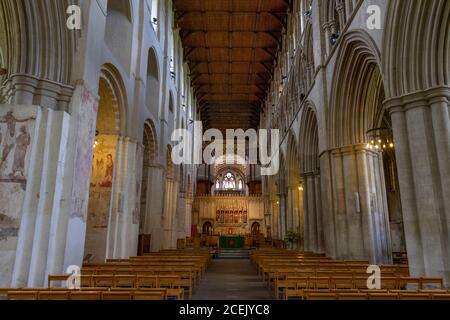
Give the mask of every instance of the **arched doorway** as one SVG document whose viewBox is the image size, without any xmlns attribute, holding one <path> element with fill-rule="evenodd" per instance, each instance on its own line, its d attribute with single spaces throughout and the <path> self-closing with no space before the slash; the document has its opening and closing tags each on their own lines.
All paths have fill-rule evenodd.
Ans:
<svg viewBox="0 0 450 320">
<path fill-rule="evenodd" d="M 116 168 L 118 164 L 117 153 L 116 149 L 120 138 L 123 133 L 124 113 L 123 115 L 124 101 L 124 95 L 119 81 L 117 80 L 118 74 L 112 66 L 106 65 L 102 68 L 99 84 L 99 103 L 96 126 L 96 136 L 94 146 L 94 155 L 92 163 L 92 170 L 90 186 L 85 247 L 85 258 L 93 262 L 104 262 L 107 256 L 107 249 L 108 229 L 110 225 L 113 206 L 112 204 L 113 188 L 116 182 Z"/>
<path fill-rule="evenodd" d="M 261 227 L 259 223 L 258 222 L 254 222 L 251 227 L 251 234 L 254 236 L 258 236 L 261 232 Z"/>
<path fill-rule="evenodd" d="M 212 235 L 213 233 L 213 227 L 211 223 L 212 222 L 206 221 L 203 225 L 202 230 L 202 234 L 205 235 Z"/>
<path fill-rule="evenodd" d="M 139 241 L 138 244 L 138 255 L 150 252 L 151 250 L 151 217 L 149 217 L 151 204 L 149 200 L 151 198 L 152 186 L 151 184 L 152 180 L 152 167 L 154 164 L 157 152 L 157 139 L 155 127 L 151 121 L 147 120 L 144 125 L 143 142 L 143 160 L 142 179 L 141 188 L 140 211 Z"/>
</svg>

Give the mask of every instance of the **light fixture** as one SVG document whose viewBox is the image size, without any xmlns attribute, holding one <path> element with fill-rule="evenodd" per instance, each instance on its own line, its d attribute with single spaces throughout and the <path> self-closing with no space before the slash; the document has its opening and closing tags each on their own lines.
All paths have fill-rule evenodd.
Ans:
<svg viewBox="0 0 450 320">
<path fill-rule="evenodd" d="M 333 33 L 330 37 L 330 43 L 333 45 L 335 45 L 339 37 L 339 34 Z"/>
<path fill-rule="evenodd" d="M 392 149 L 395 147 L 392 131 L 388 128 L 375 128 L 370 130 L 366 132 L 367 139 L 367 143 L 366 147 L 370 150 L 381 151 Z"/>
<path fill-rule="evenodd" d="M 94 149 L 98 146 L 99 142 L 97 140 L 98 134 L 99 136 L 99 132 L 100 131 L 96 130 L 95 135 L 95 140 L 93 146 Z"/>
<path fill-rule="evenodd" d="M 303 186 L 299 186 L 298 189 L 300 191 L 304 191 L 304 190 Z"/>
</svg>

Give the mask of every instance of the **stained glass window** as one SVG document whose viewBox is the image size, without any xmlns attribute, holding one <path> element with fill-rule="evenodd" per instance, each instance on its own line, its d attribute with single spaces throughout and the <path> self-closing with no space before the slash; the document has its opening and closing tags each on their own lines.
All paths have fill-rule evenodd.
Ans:
<svg viewBox="0 0 450 320">
<path fill-rule="evenodd" d="M 236 189 L 236 183 L 234 175 L 232 173 L 228 172 L 225 176 L 223 180 L 223 189 L 227 190 Z"/>
</svg>

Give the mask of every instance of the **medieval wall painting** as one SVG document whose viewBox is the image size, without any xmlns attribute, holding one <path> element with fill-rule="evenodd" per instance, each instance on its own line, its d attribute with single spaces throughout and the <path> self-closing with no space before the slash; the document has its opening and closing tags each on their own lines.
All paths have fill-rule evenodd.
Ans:
<svg viewBox="0 0 450 320">
<path fill-rule="evenodd" d="M 78 87 L 76 91 L 80 93 L 73 96 L 82 101 L 74 101 L 74 105 L 80 104 L 82 109 L 78 111 L 77 122 L 77 136 L 75 156 L 74 167 L 74 176 L 71 200 L 72 202 L 70 214 L 71 218 L 78 218 L 86 222 L 89 186 L 89 178 L 91 175 L 91 166 L 93 154 L 92 148 L 90 147 L 93 143 L 95 138 L 96 122 L 98 107 L 98 98 L 85 87 Z"/>
<path fill-rule="evenodd" d="M 12 270 L 14 260 L 18 234 L 22 215 L 23 203 L 27 186 L 28 168 L 30 161 L 31 150 L 34 131 L 38 108 L 15 106 L 0 106 L 0 271 L 0 285 L 9 285 L 10 277 Z"/>
<path fill-rule="evenodd" d="M 141 191 L 142 180 L 143 170 L 143 147 L 137 143 L 136 148 L 136 163 L 135 161 L 136 166 L 135 170 L 136 174 L 135 181 L 135 191 L 134 195 L 135 199 L 135 202 L 133 210 L 133 216 L 132 223 L 136 225 L 140 223 L 140 219 Z"/>
<path fill-rule="evenodd" d="M 97 135 L 93 159 L 91 164 L 92 168 L 89 196 L 87 224 L 85 250 L 85 255 L 89 254 L 93 256 L 93 261 L 104 261 L 106 250 L 106 245 L 107 231 L 110 213 L 112 190 L 113 185 L 117 139 L 117 135 Z"/>
</svg>

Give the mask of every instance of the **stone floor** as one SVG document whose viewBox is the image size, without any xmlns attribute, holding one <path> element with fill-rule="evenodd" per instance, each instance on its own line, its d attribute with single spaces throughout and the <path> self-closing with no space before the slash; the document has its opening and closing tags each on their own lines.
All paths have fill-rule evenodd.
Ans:
<svg viewBox="0 0 450 320">
<path fill-rule="evenodd" d="M 248 259 L 214 259 L 204 276 L 201 280 L 193 295 L 193 300 L 270 300 L 275 298 L 258 276 L 254 267 Z"/>
</svg>

